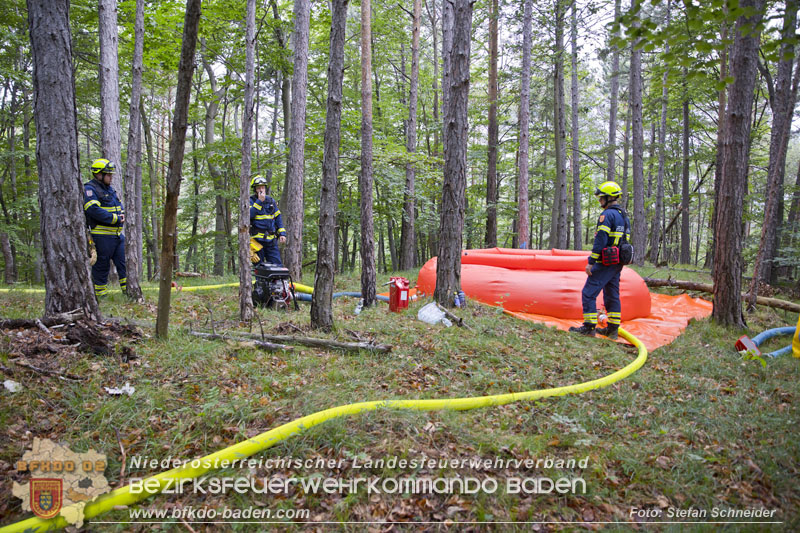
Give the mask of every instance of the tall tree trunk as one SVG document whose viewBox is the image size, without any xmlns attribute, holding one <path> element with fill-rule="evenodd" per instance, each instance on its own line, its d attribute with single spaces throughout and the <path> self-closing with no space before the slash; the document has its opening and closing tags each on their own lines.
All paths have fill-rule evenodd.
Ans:
<svg viewBox="0 0 800 533">
<path fill-rule="evenodd" d="M 572 203 L 573 219 L 573 249 L 582 250 L 582 224 L 580 163 L 578 113 L 579 109 L 578 64 L 578 41 L 577 18 L 578 2 L 573 2 L 571 9 L 571 105 L 572 111 L 571 121 L 572 153 L 571 160 L 573 184 L 573 199 Z"/>
<path fill-rule="evenodd" d="M 154 272 L 160 271 L 160 261 L 158 252 L 156 251 L 160 249 L 158 235 L 157 196 L 157 189 L 158 175 L 156 170 L 156 166 L 152 136 L 150 125 L 144 110 L 144 106 L 140 106 L 142 125 L 147 150 L 148 162 L 148 169 L 150 196 L 150 228 L 152 240 L 151 245 L 152 257 L 154 264 Z"/>
<path fill-rule="evenodd" d="M 759 25 L 763 16 L 764 0 L 743 0 L 739 7 L 755 9 L 755 13 L 750 17 L 740 16 L 737 22 L 731 58 L 731 70 L 736 76 L 730 88 L 722 159 L 722 180 L 718 205 L 719 209 L 715 229 L 715 249 L 712 276 L 714 284 L 714 304 L 712 314 L 713 319 L 722 325 L 738 327 L 744 327 L 741 299 L 741 277 L 743 268 L 742 247 L 742 215 L 745 184 L 749 163 L 751 117 L 758 56 L 760 33 Z M 747 35 L 743 34 L 743 25 L 747 26 Z"/>
<path fill-rule="evenodd" d="M 100 59 L 99 66 L 99 78 L 101 105 L 101 143 L 103 152 L 102 157 L 114 162 L 117 166 L 121 166 L 121 143 L 119 97 L 118 76 L 118 54 L 117 13 L 116 0 L 98 0 L 99 38 Z M 120 185 L 118 176 L 116 186 Z"/>
<path fill-rule="evenodd" d="M 171 138 L 169 149 L 169 162 L 167 180 L 167 195 L 165 205 L 161 257 L 161 267 L 156 328 L 156 335 L 165 340 L 168 336 L 173 261 L 177 234 L 177 212 L 188 117 L 188 112 L 192 78 L 194 69 L 194 60 L 201 9 L 201 0 L 187 0 L 177 86 Z"/>
<path fill-rule="evenodd" d="M 632 170 L 634 197 L 634 216 L 632 232 L 632 242 L 635 252 L 634 262 L 640 266 L 644 265 L 647 238 L 646 233 L 644 183 L 643 168 L 643 144 L 642 101 L 641 48 L 638 48 L 638 40 L 631 45 L 630 76 L 629 90 L 630 94 L 630 108 L 632 127 Z M 641 0 L 633 0 L 630 10 L 635 13 L 639 8 Z M 641 24 L 635 21 L 634 28 L 638 28 Z"/>
<path fill-rule="evenodd" d="M 625 136 L 623 146 L 623 177 L 621 187 L 622 185 L 622 206 L 627 209 L 629 193 L 628 180 L 630 145 L 631 115 L 630 108 L 630 105 L 626 113 L 625 126 Z"/>
<path fill-rule="evenodd" d="M 82 209 L 82 189 L 78 159 L 78 144 L 71 40 L 69 20 L 69 2 L 65 0 L 27 0 L 28 23 L 33 63 L 34 114 L 37 134 L 36 154 L 40 191 L 50 191 L 50 194 L 39 194 L 41 233 L 45 275 L 45 317 L 81 308 L 91 319 L 99 319 L 100 315 L 90 279 L 86 251 L 88 246 Z"/>
<path fill-rule="evenodd" d="M 134 27 L 134 51 L 131 75 L 131 94 L 129 110 L 128 153 L 124 174 L 125 192 L 125 229 L 126 237 L 125 250 L 127 274 L 127 291 L 128 297 L 137 301 L 144 301 L 140 285 L 140 279 L 142 271 L 142 238 L 143 220 L 141 166 L 141 114 L 140 107 L 142 82 L 144 25 L 144 0 L 137 0 Z"/>
<path fill-rule="evenodd" d="M 490 10 L 489 17 L 489 64 L 488 93 L 489 99 L 487 165 L 486 204 L 487 208 L 486 219 L 486 230 L 484 243 L 486 248 L 497 247 L 497 165 L 499 130 L 497 115 L 498 81 L 498 29 L 499 9 L 498 0 L 490 0 L 489 5 Z"/>
<path fill-rule="evenodd" d="M 554 194 L 554 207 L 553 211 L 555 230 L 555 239 L 551 239 L 551 244 L 554 248 L 563 249 L 567 248 L 568 223 L 567 218 L 567 191 L 566 168 L 566 133 L 564 99 L 564 10 L 563 0 L 555 0 L 556 23 L 555 34 L 556 38 L 555 47 L 554 76 L 554 114 L 556 161 L 556 188 Z M 527 233 L 526 238 L 523 242 L 527 243 Z"/>
<path fill-rule="evenodd" d="M 723 142 L 725 135 L 725 122 L 727 110 L 727 88 L 724 84 L 728 74 L 728 60 L 729 46 L 724 46 L 720 61 L 720 83 L 724 85 L 718 94 L 718 112 L 716 149 L 713 211 L 710 220 L 711 239 L 704 263 L 704 268 L 712 268 L 714 259 L 713 252 L 716 247 L 714 242 L 716 222 L 719 209 L 720 188 L 722 181 L 722 167 Z M 719 39 L 724 43 L 728 38 L 728 22 L 723 20 Z M 727 3 L 722 9 L 727 16 Z"/>
<path fill-rule="evenodd" d="M 246 15 L 246 36 L 245 49 L 246 53 L 244 99 L 244 107 L 242 115 L 242 160 L 239 184 L 238 250 L 239 276 L 239 302 L 240 320 L 249 321 L 253 316 L 251 264 L 250 260 L 249 233 L 250 224 L 249 185 L 252 164 L 251 160 L 252 140 L 254 121 L 255 46 L 255 17 L 256 5 L 255 0 L 247 0 Z"/>
<path fill-rule="evenodd" d="M 453 293 L 460 289 L 461 269 L 461 253 L 465 206 L 468 128 L 468 100 L 470 80 L 470 60 L 472 4 L 469 0 L 455 0 L 444 3 L 443 34 L 445 65 L 444 80 L 450 87 L 445 91 L 444 122 L 445 161 L 437 267 L 437 278 L 434 298 L 443 307 L 454 307 Z"/>
<path fill-rule="evenodd" d="M 293 48 L 293 71 L 291 93 L 290 147 L 288 181 L 285 192 L 286 200 L 283 210 L 285 215 L 284 222 L 287 232 L 287 244 L 285 250 L 285 264 L 294 280 L 300 280 L 302 273 L 302 263 L 304 206 L 303 201 L 304 179 L 304 150 L 306 110 L 309 40 L 310 6 L 309 0 L 296 0 L 294 4 L 294 14 L 295 26 L 292 38 Z"/>
<path fill-rule="evenodd" d="M 335 248 L 336 212 L 338 205 L 338 195 L 339 150 L 341 126 L 341 112 L 343 96 L 344 48 L 348 0 L 333 0 L 332 7 L 328 75 L 328 93 L 324 139 L 323 172 L 321 188 L 319 223 L 319 231 L 315 277 L 310 316 L 312 327 L 329 331 L 334 326 L 332 304 L 336 261 Z M 346 250 L 347 244 L 345 235 L 342 247 Z"/>
<path fill-rule="evenodd" d="M 433 108 L 432 113 L 435 126 L 433 129 L 434 141 L 433 157 L 439 157 L 439 142 L 441 123 L 440 124 L 439 101 L 439 87 L 438 85 L 440 77 L 439 71 L 438 42 L 438 14 L 436 4 L 436 0 L 431 0 L 432 8 L 428 5 L 428 1 L 426 0 L 426 8 L 430 22 L 431 28 L 433 55 L 433 78 L 432 82 L 433 96 Z"/>
<path fill-rule="evenodd" d="M 224 194 L 225 188 L 223 173 L 218 167 L 215 161 L 215 151 L 213 147 L 215 140 L 215 123 L 218 113 L 220 104 L 226 92 L 226 86 L 218 87 L 216 74 L 206 58 L 205 45 L 200 57 L 205 70 L 208 76 L 212 96 L 206 106 L 205 121 L 205 144 L 207 152 L 206 160 L 215 192 L 215 217 L 213 263 L 213 274 L 217 276 L 224 276 L 225 254 L 229 234 L 226 223 L 226 202 Z M 224 119 L 223 121 L 223 134 L 224 132 Z"/>
<path fill-rule="evenodd" d="M 616 181 L 616 171 L 615 169 L 616 155 L 617 119 L 619 80 L 619 50 L 615 43 L 612 47 L 612 63 L 610 105 L 607 164 L 607 181 Z M 614 13 L 615 21 L 619 20 L 621 11 L 621 0 L 615 0 Z M 614 37 L 619 38 L 619 30 L 615 32 Z"/>
<path fill-rule="evenodd" d="M 691 240 L 690 231 L 690 215 L 689 211 L 690 207 L 689 167 L 690 133 L 690 121 L 687 75 L 687 71 L 684 67 L 684 98 L 682 106 L 683 110 L 683 167 L 681 189 L 681 245 L 680 260 L 681 264 L 689 264 L 691 260 L 691 255 L 690 244 Z"/>
<path fill-rule="evenodd" d="M 665 64 L 662 80 L 661 114 L 659 132 L 658 168 L 657 181 L 656 200 L 651 231 L 651 262 L 657 265 L 659 256 L 664 238 L 663 232 L 664 222 L 664 188 L 666 141 L 666 135 L 668 100 L 668 81 L 669 69 Z M 670 1 L 668 0 L 667 5 L 666 25 L 668 26 L 670 21 Z M 668 40 L 665 45 L 665 53 L 669 54 L 670 47 Z"/>
<path fill-rule="evenodd" d="M 361 251 L 361 293 L 364 300 L 364 306 L 371 306 L 376 300 L 376 283 L 374 239 L 373 202 L 373 152 L 372 129 L 371 34 L 371 9 L 370 0 L 362 0 L 361 9 L 361 171 L 359 177 L 360 203 Z"/>
<path fill-rule="evenodd" d="M 532 0 L 525 0 L 523 16 L 523 41 L 521 82 L 519 112 L 519 144 L 518 167 L 518 204 L 517 233 L 519 246 L 524 248 L 528 240 L 529 232 L 529 205 L 528 196 L 529 174 L 528 162 L 529 140 L 529 101 L 532 40 L 531 36 L 532 14 Z"/>
<path fill-rule="evenodd" d="M 406 165 L 406 177 L 404 195 L 403 214 L 401 228 L 401 243 L 400 262 L 399 266 L 401 270 L 408 270 L 416 267 L 415 254 L 416 249 L 415 236 L 415 170 L 416 164 L 410 160 Z M 413 158 L 416 151 L 417 133 L 417 112 L 418 94 L 421 0 L 414 0 L 412 24 L 412 51 L 411 73 L 409 95 L 409 117 L 406 127 L 406 150 L 409 157 Z"/>
<path fill-rule="evenodd" d="M 757 296 L 759 280 L 770 281 L 776 251 L 777 229 L 783 220 L 778 216 L 784 193 L 783 188 L 787 149 L 796 99 L 797 84 L 792 85 L 792 71 L 795 58 L 793 40 L 797 24 L 797 2 L 787 2 L 782 33 L 782 38 L 774 90 L 770 100 L 773 118 L 770 139 L 770 154 L 768 168 L 765 214 L 759 247 L 754 266 L 754 272 L 748 296 L 749 308 L 754 309 Z"/>
</svg>

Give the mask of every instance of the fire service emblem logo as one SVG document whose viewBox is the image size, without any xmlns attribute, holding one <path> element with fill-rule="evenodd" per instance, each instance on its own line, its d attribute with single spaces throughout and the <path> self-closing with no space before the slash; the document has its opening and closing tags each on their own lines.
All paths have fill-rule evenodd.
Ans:
<svg viewBox="0 0 800 533">
<path fill-rule="evenodd" d="M 61 479 L 44 478 L 46 479 L 30 479 L 30 503 L 31 511 L 37 516 L 43 519 L 49 519 L 55 517 L 61 509 L 63 501 L 63 487 Z"/>
</svg>

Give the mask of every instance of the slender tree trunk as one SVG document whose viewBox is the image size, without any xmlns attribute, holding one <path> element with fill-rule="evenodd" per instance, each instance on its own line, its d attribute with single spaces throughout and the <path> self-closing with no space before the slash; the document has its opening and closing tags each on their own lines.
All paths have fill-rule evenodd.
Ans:
<svg viewBox="0 0 800 533">
<path fill-rule="evenodd" d="M 291 115 L 290 126 L 290 145 L 288 183 L 285 191 L 286 201 L 283 210 L 285 215 L 284 222 L 287 232 L 287 244 L 285 250 L 285 264 L 294 280 L 300 280 L 302 273 L 303 227 L 304 213 L 303 195 L 304 187 L 304 152 L 307 88 L 310 13 L 310 0 L 296 0 L 294 4 L 295 27 L 292 39 L 293 49 L 293 63 Z"/>
<path fill-rule="evenodd" d="M 82 189 L 78 159 L 77 125 L 68 0 L 27 0 L 27 5 L 33 69 L 34 113 L 37 135 L 36 151 L 39 180 L 39 191 L 58 191 L 58 193 L 39 194 L 41 233 L 45 275 L 45 317 L 81 308 L 91 319 L 99 319 L 100 315 L 90 279 L 86 251 L 88 246 L 82 209 Z"/>
<path fill-rule="evenodd" d="M 651 262 L 657 265 L 662 244 L 664 237 L 663 233 L 664 221 L 664 187 L 666 144 L 666 135 L 668 100 L 668 80 L 669 68 L 665 66 L 662 78 L 661 116 L 660 120 L 659 135 L 658 166 L 656 200 L 651 231 Z M 670 1 L 668 0 L 667 5 L 667 11 L 666 24 L 669 25 L 670 19 Z M 668 55 L 669 52 L 669 41 L 665 45 L 665 50 Z"/>
<path fill-rule="evenodd" d="M 630 107 L 626 113 L 625 126 L 625 136 L 623 146 L 623 177 L 621 187 L 622 185 L 622 206 L 627 209 L 629 192 L 628 183 L 630 144 L 631 116 Z"/>
<path fill-rule="evenodd" d="M 472 4 L 469 0 L 455 0 L 451 2 L 445 2 L 443 20 L 445 69 L 444 80 L 450 85 L 445 92 L 444 125 L 445 161 L 437 268 L 437 278 L 434 296 L 437 302 L 444 307 L 454 307 L 453 293 L 460 289 L 461 269 L 461 253 L 463 234 L 467 161 L 468 121 L 468 100 L 470 80 L 470 59 Z"/>
<path fill-rule="evenodd" d="M 361 291 L 365 306 L 371 306 L 375 301 L 376 281 L 374 239 L 373 200 L 373 149 L 372 132 L 371 31 L 371 9 L 370 0 L 362 0 L 361 10 L 361 171 L 359 176 L 361 237 Z"/>
<path fill-rule="evenodd" d="M 129 110 L 128 153 L 124 176 L 125 190 L 125 231 L 126 235 L 125 250 L 127 274 L 127 291 L 128 297 L 137 301 L 144 301 L 140 285 L 140 279 L 142 271 L 142 237 L 143 221 L 141 163 L 141 114 L 140 107 L 142 82 L 144 23 L 144 0 L 137 0 L 134 27 L 134 51 L 131 76 L 131 94 Z"/>
<path fill-rule="evenodd" d="M 532 0 L 525 0 L 523 16 L 523 42 L 521 83 L 519 113 L 519 144 L 518 167 L 518 206 L 517 231 L 519 247 L 524 248 L 528 240 L 529 232 L 529 207 L 528 194 L 529 174 L 528 163 L 529 141 L 529 101 L 532 40 L 531 36 L 532 14 Z"/>
<path fill-rule="evenodd" d="M 690 245 L 691 241 L 690 228 L 690 190 L 689 181 L 690 163 L 689 158 L 690 142 L 689 107 L 688 90 L 686 78 L 688 72 L 684 67 L 684 98 L 682 107 L 683 109 L 683 166 L 681 190 L 681 247 L 680 262 L 683 264 L 689 264 L 691 260 L 691 254 Z"/>
<path fill-rule="evenodd" d="M 616 171 L 615 169 L 616 155 L 617 119 L 619 80 L 619 50 L 616 45 L 612 45 L 612 63 L 610 105 L 607 164 L 607 181 L 616 181 Z M 619 20 L 621 11 L 621 0 L 615 0 L 614 14 L 615 20 Z M 619 38 L 619 31 L 616 31 L 614 37 Z"/>
<path fill-rule="evenodd" d="M 558 205 L 553 210 L 555 233 L 555 239 L 551 239 L 551 246 L 560 249 L 567 248 L 568 225 L 567 214 L 566 146 L 566 133 L 564 99 L 564 7 L 563 0 L 555 0 L 556 24 L 555 60 L 554 65 L 554 113 L 556 161 L 556 189 L 554 195 L 554 205 Z M 527 232 L 525 240 L 520 242 L 527 242 Z"/>
<path fill-rule="evenodd" d="M 725 122 L 726 128 L 723 146 L 722 169 L 722 179 L 715 231 L 715 249 L 712 276 L 714 284 L 714 302 L 712 318 L 723 326 L 744 327 L 741 299 L 741 277 L 743 269 L 742 246 L 742 215 L 745 184 L 749 163 L 750 136 L 751 126 L 750 117 L 752 112 L 760 33 L 759 25 L 763 16 L 764 0 L 743 0 L 739 7 L 755 9 L 755 14 L 749 17 L 740 16 L 737 22 L 731 58 L 731 71 L 736 73 L 735 79 L 729 89 L 729 99 Z M 747 35 L 742 34 L 744 24 L 748 31 Z"/>
<path fill-rule="evenodd" d="M 399 266 L 401 270 L 408 270 L 416 267 L 415 254 L 416 249 L 415 234 L 415 180 L 416 164 L 410 160 L 406 165 L 406 178 L 404 194 L 403 215 L 401 227 L 401 243 L 400 262 Z M 406 150 L 410 158 L 413 158 L 416 151 L 417 135 L 417 111 L 418 97 L 420 30 L 421 10 L 421 0 L 414 0 L 412 24 L 412 49 L 411 74 L 409 94 L 409 117 L 406 127 Z"/>
<path fill-rule="evenodd" d="M 177 212 L 186 134 L 188 119 L 188 112 L 192 78 L 194 69 L 194 60 L 201 9 L 201 0 L 187 0 L 175 103 L 169 153 L 169 162 L 167 180 L 167 196 L 165 205 L 161 257 L 161 266 L 156 331 L 156 335 L 165 340 L 168 336 L 169 316 L 171 296 L 172 271 L 177 233 Z"/>
<path fill-rule="evenodd" d="M 121 143 L 119 97 L 118 76 L 118 54 L 117 13 L 116 0 L 98 0 L 99 38 L 100 59 L 99 66 L 99 78 L 101 105 L 100 121 L 101 125 L 101 141 L 103 153 L 102 157 L 114 162 L 117 166 L 121 166 Z M 115 186 L 120 187 L 119 181 L 120 177 L 115 177 Z"/>
<path fill-rule="evenodd" d="M 438 40 L 438 14 L 436 4 L 436 0 L 431 0 L 432 8 L 426 0 L 426 8 L 430 22 L 431 28 L 433 55 L 433 79 L 432 83 L 433 95 L 433 108 L 432 113 L 435 126 L 433 129 L 434 142 L 433 157 L 439 157 L 439 140 L 441 127 L 439 109 L 439 87 L 438 85 L 440 77 L 439 71 Z"/>
<path fill-rule="evenodd" d="M 631 46 L 630 75 L 630 107 L 632 127 L 632 170 L 634 197 L 634 216 L 632 232 L 632 242 L 635 252 L 634 262 L 640 266 L 644 265 L 647 238 L 646 233 L 644 183 L 643 170 L 643 147 L 642 101 L 641 49 L 637 48 L 638 40 Z M 634 12 L 639 9 L 640 0 L 634 0 L 630 10 Z M 634 28 L 639 27 L 640 23 L 634 23 Z"/>
<path fill-rule="evenodd" d="M 250 224 L 249 185 L 252 164 L 251 159 L 252 139 L 254 120 L 255 46 L 255 22 L 256 0 L 247 0 L 246 15 L 246 36 L 245 49 L 246 53 L 244 99 L 244 107 L 242 115 L 242 160 L 239 184 L 238 249 L 239 269 L 239 302 L 240 320 L 249 321 L 253 316 L 251 264 L 250 260 L 249 233 Z"/>
<path fill-rule="evenodd" d="M 486 219 L 486 230 L 484 243 L 486 248 L 497 247 L 497 167 L 499 128 L 497 116 L 498 81 L 498 30 L 499 8 L 498 0 L 490 0 L 489 5 L 490 10 L 489 17 L 489 71 L 488 86 L 489 105 L 488 128 L 488 144 L 487 148 L 488 156 L 487 170 L 486 201 L 487 210 Z"/>
<path fill-rule="evenodd" d="M 773 118 L 770 139 L 770 148 L 764 221 L 758 252 L 756 257 L 753 276 L 748 295 L 748 308 L 754 309 L 758 291 L 758 280 L 769 283 L 775 258 L 777 230 L 782 221 L 779 216 L 780 206 L 783 196 L 783 185 L 787 150 L 796 97 L 797 85 L 792 86 L 792 70 L 795 59 L 793 39 L 796 29 L 798 2 L 787 2 L 782 33 L 782 42 L 775 81 L 774 95 L 770 99 Z"/>
<path fill-rule="evenodd" d="M 148 169 L 150 196 L 150 221 L 152 242 L 151 245 L 152 258 L 154 263 L 154 271 L 160 271 L 160 260 L 157 250 L 159 250 L 157 204 L 157 189 L 158 175 L 156 171 L 156 167 L 151 130 L 150 125 L 144 110 L 144 106 L 140 106 L 142 125 L 147 150 L 148 162 Z"/>
<path fill-rule="evenodd" d="M 577 41 L 578 37 L 577 22 L 577 16 L 578 2 L 573 2 L 571 10 L 571 102 L 572 114 L 571 118 L 572 156 L 571 155 L 573 190 L 573 249 L 582 250 L 582 222 L 580 164 L 578 114 L 579 107 L 578 66 L 578 50 Z"/>
<path fill-rule="evenodd" d="M 719 210 L 720 187 L 722 182 L 722 168 L 723 140 L 725 136 L 725 122 L 727 109 L 727 88 L 723 87 L 718 94 L 718 114 L 715 171 L 713 212 L 710 220 L 711 242 L 709 245 L 704 264 L 704 268 L 712 268 L 714 259 L 713 252 L 716 247 L 714 241 L 717 215 Z M 724 84 L 728 74 L 728 58 L 729 46 L 724 46 L 720 62 L 720 82 Z M 724 43 L 728 38 L 728 22 L 723 20 L 720 38 Z M 727 16 L 727 4 L 722 8 Z"/>
</svg>

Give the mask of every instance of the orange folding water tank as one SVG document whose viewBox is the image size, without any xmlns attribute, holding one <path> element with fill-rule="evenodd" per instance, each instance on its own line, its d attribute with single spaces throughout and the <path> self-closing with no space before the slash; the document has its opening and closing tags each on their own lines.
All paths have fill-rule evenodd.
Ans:
<svg viewBox="0 0 800 533">
<path fill-rule="evenodd" d="M 565 319 L 582 319 L 581 292 L 587 277 L 584 270 L 589 252 L 561 250 L 522 250 L 494 248 L 496 249 L 465 250 L 462 254 L 461 288 L 469 298 L 510 311 L 545 315 Z M 650 316 L 651 311 L 650 293 L 643 279 L 632 269 L 623 266 L 620 285 L 623 321 Z M 427 294 L 433 294 L 436 280 L 436 258 L 432 258 L 421 268 L 417 284 L 418 291 Z M 603 308 L 602 292 L 598 299 L 598 309 Z"/>
</svg>

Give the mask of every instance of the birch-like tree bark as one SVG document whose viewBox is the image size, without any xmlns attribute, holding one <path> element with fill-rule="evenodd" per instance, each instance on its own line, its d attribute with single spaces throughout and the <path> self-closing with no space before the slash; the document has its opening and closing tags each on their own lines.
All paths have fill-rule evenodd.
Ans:
<svg viewBox="0 0 800 533">
<path fill-rule="evenodd" d="M 684 97 L 682 105 L 683 117 L 683 162 L 681 192 L 681 243 L 680 262 L 683 264 L 689 264 L 691 260 L 691 254 L 690 245 L 691 241 L 690 230 L 690 189 L 689 185 L 690 163 L 689 157 L 690 143 L 690 121 L 687 75 L 687 71 L 684 67 Z"/>
<path fill-rule="evenodd" d="M 90 279 L 85 224 L 82 206 L 82 188 L 78 159 L 78 140 L 71 38 L 69 20 L 69 2 L 65 0 L 27 0 L 28 24 L 33 62 L 34 119 L 36 126 L 36 157 L 39 180 L 39 200 L 41 236 L 45 283 L 45 317 L 81 308 L 91 319 L 99 319 L 100 315 Z"/>
</svg>

